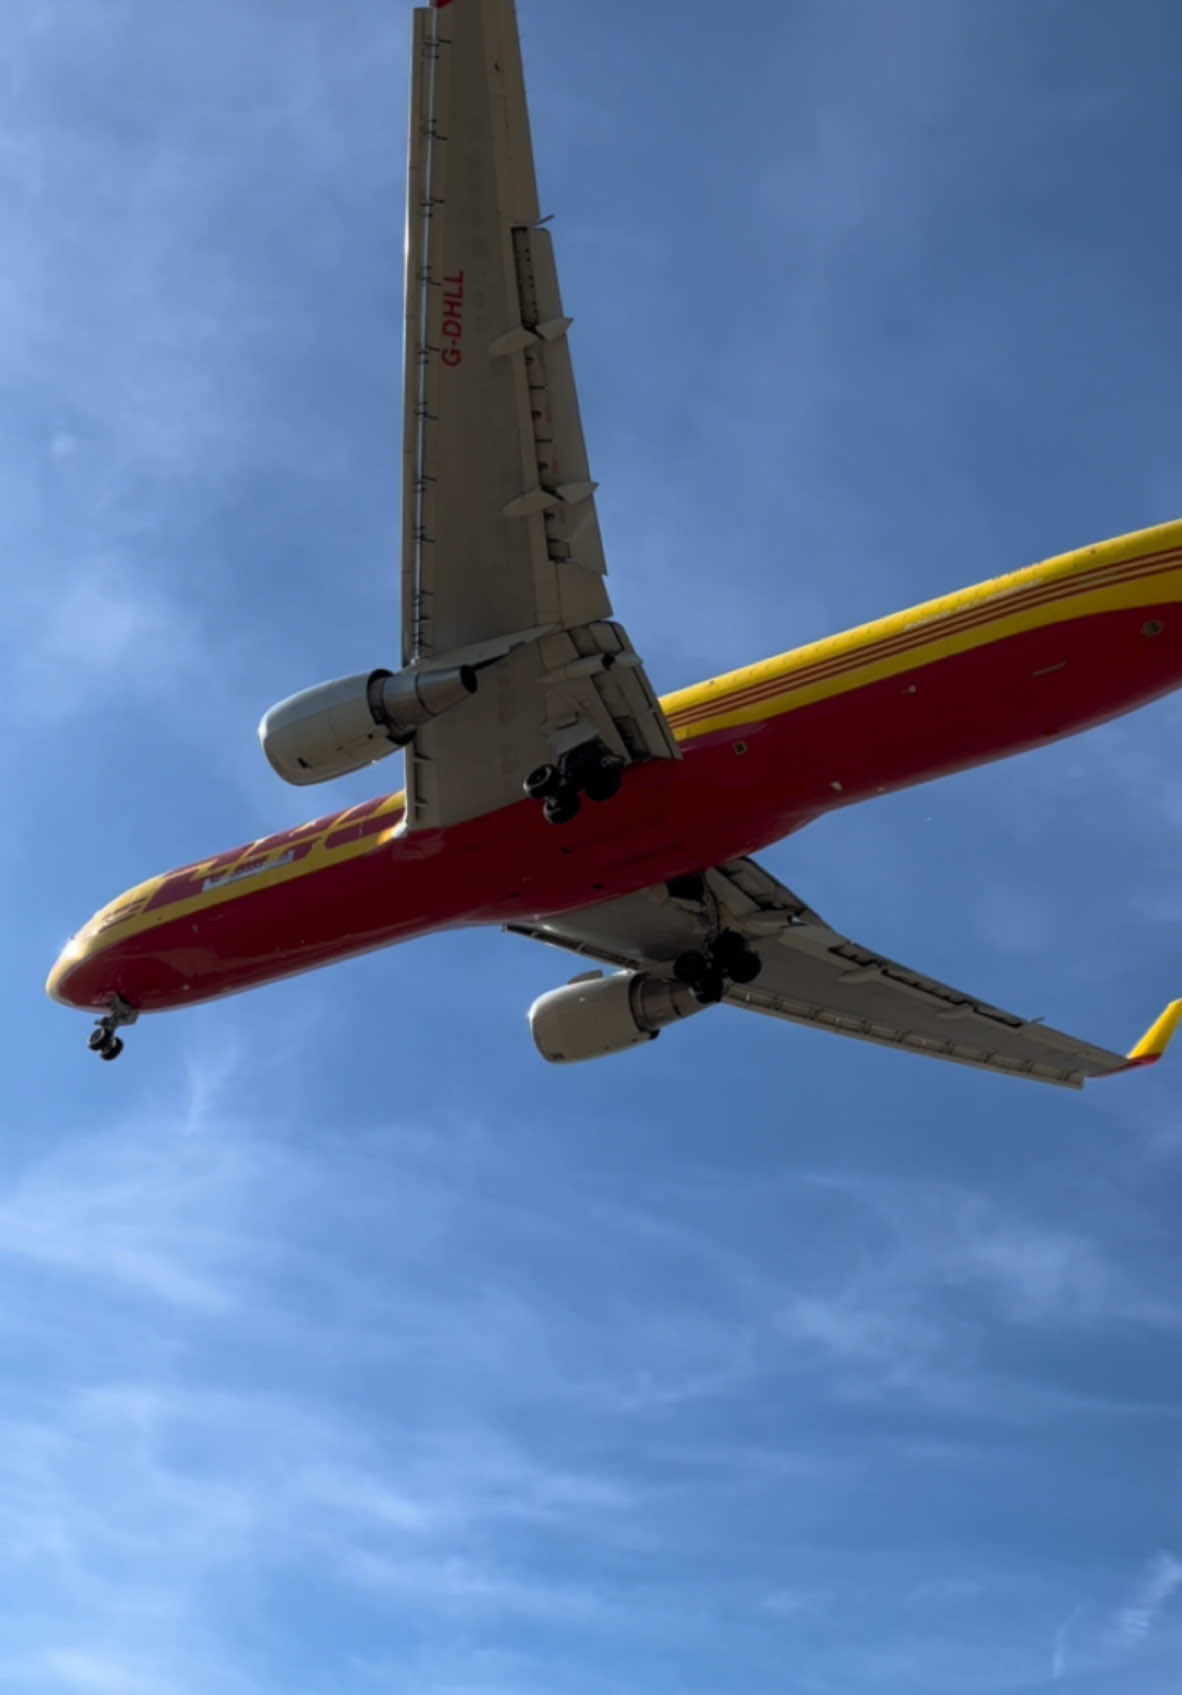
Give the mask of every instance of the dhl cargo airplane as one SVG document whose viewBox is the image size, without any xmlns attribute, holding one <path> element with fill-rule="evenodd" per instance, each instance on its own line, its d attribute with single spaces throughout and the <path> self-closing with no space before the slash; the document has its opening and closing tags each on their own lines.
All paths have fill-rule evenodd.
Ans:
<svg viewBox="0 0 1182 1695">
<path fill-rule="evenodd" d="M 299 785 L 332 779 L 404 747 L 406 788 L 150 879 L 105 906 L 68 944 L 48 978 L 53 998 L 100 1014 L 89 1045 L 108 1061 L 122 1050 L 121 1030 L 142 1014 L 193 1004 L 450 926 L 496 924 L 606 964 L 539 998 L 528 1015 L 535 1043 L 548 1061 L 575 1061 L 627 1049 L 718 1002 L 968 1065 L 1068 1086 L 1156 1061 L 1182 1015 L 1176 1000 L 1127 1056 L 1105 1050 L 984 1003 L 846 939 L 748 856 L 829 811 L 1072 734 L 1157 698 L 1182 683 L 1182 521 L 1163 525 L 1052 559 L 659 699 L 627 634 L 613 618 L 550 235 L 539 213 L 513 0 L 441 0 L 414 13 L 407 226 L 401 663 L 312 688 L 269 710 L 259 727 L 263 749 L 279 776 Z"/>
</svg>

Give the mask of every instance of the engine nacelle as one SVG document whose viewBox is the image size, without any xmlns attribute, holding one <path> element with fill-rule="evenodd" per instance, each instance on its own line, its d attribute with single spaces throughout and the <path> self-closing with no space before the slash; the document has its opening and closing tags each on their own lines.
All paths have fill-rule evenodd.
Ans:
<svg viewBox="0 0 1182 1695">
<path fill-rule="evenodd" d="M 704 1009 L 684 983 L 639 972 L 620 972 L 607 976 L 595 972 L 547 993 L 532 1003 L 528 1016 L 531 1034 L 541 1056 L 553 1063 L 581 1061 L 619 1052 L 654 1039 L 662 1028 Z"/>
<path fill-rule="evenodd" d="M 360 770 L 409 742 L 420 727 L 475 692 L 478 679 L 472 667 L 461 666 L 438 671 L 408 670 L 395 674 L 383 669 L 330 681 L 299 693 L 270 708 L 259 725 L 259 739 L 269 763 L 282 779 L 298 786 L 314 784 Z"/>
</svg>

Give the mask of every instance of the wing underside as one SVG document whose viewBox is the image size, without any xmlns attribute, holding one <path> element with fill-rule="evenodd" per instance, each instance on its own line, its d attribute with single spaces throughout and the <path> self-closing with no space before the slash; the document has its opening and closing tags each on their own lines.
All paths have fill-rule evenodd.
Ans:
<svg viewBox="0 0 1182 1695">
<path fill-rule="evenodd" d="M 407 206 L 403 517 L 403 665 L 467 663 L 481 668 L 474 698 L 420 732 L 407 756 L 409 826 L 454 822 L 517 800 L 523 774 L 585 738 L 598 737 L 619 760 L 677 756 L 674 739 L 625 632 L 612 620 L 603 550 L 582 429 L 551 237 L 540 218 L 514 5 L 511 0 L 454 0 L 415 12 Z"/>
<path fill-rule="evenodd" d="M 1087 1079 L 1113 1074 L 1158 1057 L 1165 1043 L 1150 1036 L 1128 1056 L 1112 1052 L 997 1007 L 894 962 L 836 932 L 798 898 L 751 860 L 736 860 L 705 873 L 700 890 L 667 884 L 578 912 L 508 927 L 612 966 L 668 974 L 679 954 L 699 948 L 722 930 L 736 930 L 760 956 L 762 969 L 754 983 L 728 986 L 724 999 L 729 1005 L 917 1054 L 1076 1089 Z"/>
</svg>

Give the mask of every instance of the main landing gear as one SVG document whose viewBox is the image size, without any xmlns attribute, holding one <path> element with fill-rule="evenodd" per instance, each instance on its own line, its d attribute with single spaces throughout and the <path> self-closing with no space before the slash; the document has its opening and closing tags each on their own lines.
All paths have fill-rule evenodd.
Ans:
<svg viewBox="0 0 1182 1695">
<path fill-rule="evenodd" d="M 682 953 L 673 963 L 673 975 L 679 981 L 687 985 L 700 1005 L 707 1006 L 721 1001 L 728 984 L 748 985 L 759 976 L 762 966 L 759 956 L 739 933 L 724 929 L 700 951 L 693 950 Z"/>
<path fill-rule="evenodd" d="M 133 1024 L 138 1019 L 138 1012 L 116 995 L 111 998 L 109 1011 L 98 1019 L 88 1039 L 88 1047 L 105 1061 L 113 1061 L 123 1052 L 124 1042 L 116 1033 L 119 1028 Z"/>
<path fill-rule="evenodd" d="M 621 763 L 598 738 L 578 745 L 560 756 L 556 764 L 544 764 L 530 772 L 523 784 L 524 791 L 531 799 L 544 801 L 543 814 L 548 824 L 566 824 L 578 814 L 581 795 L 596 803 L 606 802 L 618 792 L 621 784 Z"/>
</svg>

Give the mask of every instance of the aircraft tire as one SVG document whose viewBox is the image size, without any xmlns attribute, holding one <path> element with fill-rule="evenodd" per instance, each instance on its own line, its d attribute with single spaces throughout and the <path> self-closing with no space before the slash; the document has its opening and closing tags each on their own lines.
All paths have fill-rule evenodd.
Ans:
<svg viewBox="0 0 1182 1695">
<path fill-rule="evenodd" d="M 531 771 L 524 780 L 523 787 L 525 794 L 530 798 L 536 800 L 548 798 L 556 794 L 561 785 L 560 775 L 555 765 L 547 763 L 540 766 Z"/>
<path fill-rule="evenodd" d="M 741 953 L 733 957 L 729 963 L 727 973 L 733 982 L 739 985 L 752 984 L 758 977 L 762 969 L 762 962 L 758 954 L 748 948 Z"/>
<path fill-rule="evenodd" d="M 691 988 L 698 982 L 704 979 L 709 974 L 709 963 L 703 954 L 695 950 L 682 953 L 674 960 L 672 969 L 675 979 Z"/>
<path fill-rule="evenodd" d="M 590 801 L 597 803 L 603 803 L 614 797 L 619 791 L 621 784 L 621 771 L 615 763 L 605 763 L 597 770 L 593 770 L 583 781 L 583 792 Z"/>
<path fill-rule="evenodd" d="M 580 810 L 580 800 L 577 791 L 564 786 L 545 800 L 543 811 L 546 822 L 553 825 L 560 825 L 572 821 Z"/>
</svg>

